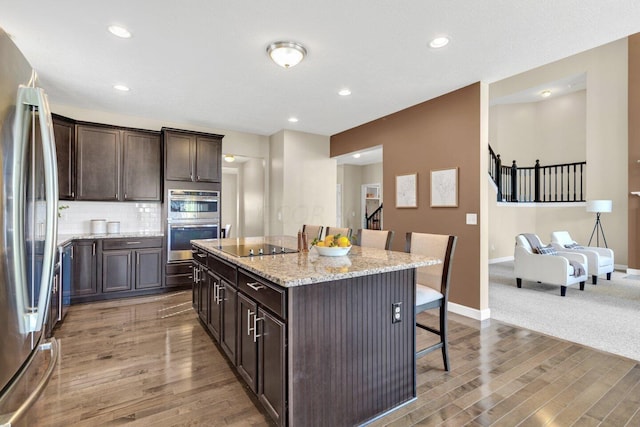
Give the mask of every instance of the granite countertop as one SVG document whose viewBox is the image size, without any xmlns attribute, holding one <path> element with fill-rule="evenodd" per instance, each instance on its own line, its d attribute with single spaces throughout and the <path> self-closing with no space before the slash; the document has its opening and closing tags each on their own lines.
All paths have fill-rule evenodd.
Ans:
<svg viewBox="0 0 640 427">
<path fill-rule="evenodd" d="M 160 237 L 164 237 L 164 233 L 161 231 L 148 231 L 146 232 L 125 232 L 109 234 L 96 234 L 86 233 L 64 234 L 58 234 L 57 242 L 57 246 L 62 246 L 74 240 L 99 239 L 128 238 Z"/>
<path fill-rule="evenodd" d="M 283 287 L 291 287 L 395 271 L 441 263 L 440 259 L 414 254 L 363 247 L 354 245 L 346 256 L 334 257 L 320 256 L 313 247 L 306 253 L 294 253 L 245 257 L 239 257 L 223 252 L 220 248 L 226 246 L 267 243 L 292 249 L 297 249 L 297 238 L 290 236 L 271 236 L 230 239 L 193 240 L 192 244 L 234 264 L 269 280 Z"/>
</svg>

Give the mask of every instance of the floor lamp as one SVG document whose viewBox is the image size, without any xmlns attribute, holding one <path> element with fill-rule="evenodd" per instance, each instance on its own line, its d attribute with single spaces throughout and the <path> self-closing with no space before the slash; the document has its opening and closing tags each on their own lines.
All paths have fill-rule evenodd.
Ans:
<svg viewBox="0 0 640 427">
<path fill-rule="evenodd" d="M 587 200 L 586 209 L 587 212 L 596 212 L 596 220 L 589 242 L 588 246 L 590 246 L 595 233 L 597 246 L 599 247 L 599 234 L 602 234 L 603 240 L 606 248 L 608 248 L 605 235 L 602 226 L 600 218 L 601 213 L 608 213 L 612 212 L 612 200 L 592 200 L 588 201 Z"/>
</svg>

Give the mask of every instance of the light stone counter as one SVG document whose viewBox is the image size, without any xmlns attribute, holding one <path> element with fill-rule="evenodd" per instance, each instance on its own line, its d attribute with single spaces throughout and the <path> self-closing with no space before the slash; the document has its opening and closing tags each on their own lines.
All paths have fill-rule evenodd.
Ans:
<svg viewBox="0 0 640 427">
<path fill-rule="evenodd" d="M 62 246 L 74 240 L 101 239 L 126 238 L 134 238 L 157 237 L 162 237 L 165 235 L 161 230 L 156 232 L 126 232 L 110 234 L 94 234 L 88 233 L 66 234 L 59 234 L 57 237 L 57 246 Z"/>
<path fill-rule="evenodd" d="M 258 255 L 249 257 L 238 257 L 224 252 L 221 248 L 225 246 L 266 243 L 292 249 L 297 249 L 297 238 L 290 236 L 269 236 L 267 237 L 257 237 L 230 239 L 192 240 L 192 244 L 221 258 L 271 281 L 283 287 L 292 287 L 317 283 L 352 278 L 437 264 L 443 262 L 436 258 L 401 252 L 362 247 L 354 245 L 346 256 L 334 257 L 320 256 L 317 251 L 312 247 L 308 253 L 299 253 Z"/>
</svg>

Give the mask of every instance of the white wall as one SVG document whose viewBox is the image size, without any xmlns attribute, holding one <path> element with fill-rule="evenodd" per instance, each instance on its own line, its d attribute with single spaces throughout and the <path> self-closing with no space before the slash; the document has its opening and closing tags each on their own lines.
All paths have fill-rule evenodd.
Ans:
<svg viewBox="0 0 640 427">
<path fill-rule="evenodd" d="M 265 161 L 262 159 L 251 159 L 243 164 L 242 173 L 242 200 L 243 236 L 260 236 L 265 235 L 265 224 L 264 220 L 266 211 L 265 206 L 266 183 L 264 179 Z"/>
<path fill-rule="evenodd" d="M 334 227 L 336 220 L 336 191 L 337 173 L 336 160 L 329 158 L 330 137 L 286 130 L 271 136 L 271 190 L 272 234 L 295 235 L 301 229 L 303 224 L 315 224 Z"/>
<path fill-rule="evenodd" d="M 627 98 L 628 64 L 627 39 L 623 39 L 489 85 L 491 98 L 498 98 L 569 76 L 586 72 L 585 113 L 585 151 L 587 164 L 586 181 L 586 199 L 613 199 L 613 212 L 602 217 L 608 245 L 616 251 L 616 265 L 626 265 L 628 259 L 627 236 L 627 213 L 628 127 Z M 535 219 L 530 219 L 530 213 L 524 214 L 524 208 L 504 208 L 495 206 L 495 191 L 489 191 L 490 217 L 489 258 L 498 258 L 513 255 L 514 234 L 525 231 L 538 233 L 546 241 L 551 230 L 567 230 L 582 244 L 589 237 L 595 221 L 594 214 L 585 212 L 584 207 L 548 208 L 549 207 L 533 208 Z M 511 230 L 502 230 L 502 224 L 512 224 Z M 547 121 L 552 113 L 538 116 Z M 500 150 L 507 150 L 506 146 L 500 144 Z M 489 135 L 495 135 L 493 128 Z M 553 129 L 553 123 L 548 128 Z"/>
<path fill-rule="evenodd" d="M 542 166 L 554 164 L 586 161 L 586 90 L 581 91 L 536 102 L 492 106 L 489 111 L 490 123 L 490 144 L 496 154 L 500 154 L 504 166 L 510 166 L 513 159 L 518 165 L 523 167 L 534 166 L 537 158 Z"/>
<path fill-rule="evenodd" d="M 230 235 L 225 237 L 238 237 L 243 231 L 238 219 L 239 217 L 239 199 L 238 195 L 239 187 L 238 183 L 239 179 L 238 169 L 224 168 L 223 166 L 222 173 L 221 198 L 221 209 L 220 228 L 223 229 L 227 223 L 231 225 L 231 230 Z"/>
</svg>

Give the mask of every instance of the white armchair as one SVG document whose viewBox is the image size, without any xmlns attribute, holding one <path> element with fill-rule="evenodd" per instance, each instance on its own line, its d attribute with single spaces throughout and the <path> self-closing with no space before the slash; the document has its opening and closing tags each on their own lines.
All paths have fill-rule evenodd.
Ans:
<svg viewBox="0 0 640 427">
<path fill-rule="evenodd" d="M 611 274 L 614 270 L 614 254 L 613 250 L 607 248 L 591 247 L 570 247 L 578 245 L 571 237 L 567 231 L 557 231 L 551 233 L 551 242 L 554 248 L 561 251 L 571 251 L 584 254 L 588 258 L 589 269 L 588 273 L 592 278 L 592 284 L 596 285 L 598 276 L 606 273 L 607 280 L 611 280 Z"/>
<path fill-rule="evenodd" d="M 516 237 L 516 243 L 514 253 L 514 270 L 518 288 L 522 288 L 522 280 L 546 283 L 561 286 L 561 296 L 565 296 L 567 287 L 577 284 L 580 284 L 580 290 L 584 290 L 585 283 L 587 279 L 588 261 L 585 255 L 575 252 L 558 252 L 557 255 L 544 255 L 535 253 L 529 241 L 524 235 L 521 234 Z M 583 274 L 576 276 L 574 274 L 574 267 L 571 265 L 570 260 L 580 263 L 584 269 Z M 537 246 L 542 247 L 541 243 Z M 538 241 L 540 240 L 535 236 Z"/>
</svg>

